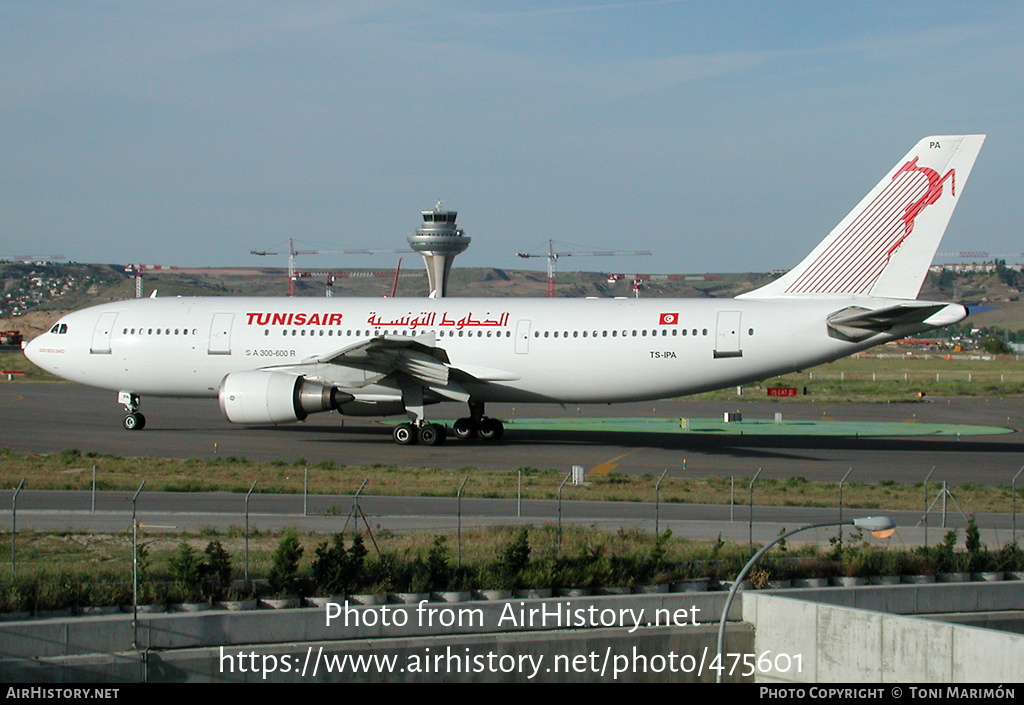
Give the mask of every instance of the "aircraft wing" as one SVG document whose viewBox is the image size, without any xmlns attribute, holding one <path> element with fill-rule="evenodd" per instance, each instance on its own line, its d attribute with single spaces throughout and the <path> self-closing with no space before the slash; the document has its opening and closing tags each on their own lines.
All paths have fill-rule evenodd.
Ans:
<svg viewBox="0 0 1024 705">
<path fill-rule="evenodd" d="M 414 337 L 388 334 L 366 339 L 327 354 L 306 359 L 297 365 L 277 366 L 273 369 L 285 370 L 348 388 L 361 388 L 381 381 L 389 377 L 396 377 L 397 386 L 402 387 L 412 384 L 417 384 L 443 397 L 457 401 L 468 401 L 469 395 L 460 384 L 466 382 L 482 382 L 518 379 L 518 375 L 504 371 L 473 366 L 463 369 L 452 365 L 445 350 L 437 346 L 435 334 L 430 334 Z"/>
<path fill-rule="evenodd" d="M 873 310 L 857 306 L 845 308 L 830 315 L 827 319 L 830 335 L 852 341 L 860 341 L 877 334 L 890 332 L 899 327 L 918 325 L 927 322 L 929 327 L 949 325 L 963 319 L 967 314 L 966 308 L 960 305 L 937 302 L 912 301 Z"/>
</svg>

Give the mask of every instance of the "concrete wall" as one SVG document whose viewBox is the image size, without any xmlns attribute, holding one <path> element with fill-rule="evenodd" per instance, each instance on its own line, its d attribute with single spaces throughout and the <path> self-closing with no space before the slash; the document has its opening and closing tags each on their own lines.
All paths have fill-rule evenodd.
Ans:
<svg viewBox="0 0 1024 705">
<path fill-rule="evenodd" d="M 223 681 L 522 682 L 712 682 L 718 616 L 727 594 L 715 592 L 427 604 L 434 623 L 415 605 L 355 607 L 346 626 L 341 615 L 328 625 L 324 608 L 142 615 L 135 631 L 129 615 L 30 620 L 0 623 L 0 682 L 141 682 Z M 731 622 L 727 630 L 726 653 L 767 657 L 757 681 L 792 683 L 978 682 L 1013 683 L 1024 681 L 1024 636 L 935 621 L 937 614 L 1020 610 L 1024 601 L 1024 584 L 1007 582 L 808 589 L 780 591 L 747 591 L 732 606 Z M 379 661 L 327 673 L 328 664 L 344 657 L 375 657 Z M 680 625 L 652 624 L 655 614 L 677 616 Z M 630 633 L 638 613 L 644 626 Z M 464 623 L 439 624 L 446 615 Z M 572 621 L 598 622 L 596 629 Z M 614 614 L 613 626 L 600 620 Z M 131 648 L 136 633 L 140 650 Z M 754 680 L 737 675 L 725 680 Z"/>
<path fill-rule="evenodd" d="M 906 616 L 931 611 L 969 611 L 971 606 L 994 610 L 1019 609 L 1024 598 L 1022 586 L 1015 583 L 951 586 L 934 585 L 803 591 L 792 595 L 746 592 L 743 597 L 743 619 L 755 627 L 754 653 L 770 655 L 756 679 L 760 683 L 1018 683 L 1024 680 L 1024 636 Z"/>
<path fill-rule="evenodd" d="M 130 615 L 42 620 L 0 623 L 0 682 L 146 681 L 157 682 L 208 681 L 312 681 L 314 665 L 318 666 L 315 681 L 419 682 L 526 681 L 589 682 L 711 682 L 715 675 L 705 667 L 714 656 L 718 619 L 726 594 L 717 592 L 517 600 L 368 607 L 354 606 L 327 623 L 325 608 L 142 615 L 134 632 Z M 753 628 L 738 622 L 742 605 L 735 601 L 728 633 L 728 650 L 750 652 L 753 646 Z M 328 667 L 346 656 L 376 657 L 367 667 L 328 672 Z M 131 648 L 136 632 L 141 653 Z M 263 669 L 275 668 L 265 679 Z"/>
</svg>

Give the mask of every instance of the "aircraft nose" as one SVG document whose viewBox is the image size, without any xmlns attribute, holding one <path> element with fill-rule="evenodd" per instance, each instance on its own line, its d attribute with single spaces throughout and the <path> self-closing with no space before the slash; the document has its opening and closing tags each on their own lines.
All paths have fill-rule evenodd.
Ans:
<svg viewBox="0 0 1024 705">
<path fill-rule="evenodd" d="M 38 357 L 39 353 L 39 340 L 41 336 L 37 336 L 37 337 L 27 341 L 22 341 L 22 350 L 24 355 L 32 362 L 37 365 L 39 365 Z"/>
</svg>

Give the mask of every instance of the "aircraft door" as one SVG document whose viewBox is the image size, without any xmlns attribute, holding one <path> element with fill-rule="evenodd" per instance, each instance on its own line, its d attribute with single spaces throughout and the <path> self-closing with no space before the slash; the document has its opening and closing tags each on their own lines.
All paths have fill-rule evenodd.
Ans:
<svg viewBox="0 0 1024 705">
<path fill-rule="evenodd" d="M 233 313 L 215 313 L 211 324 L 209 341 L 208 346 L 208 354 L 213 355 L 231 355 L 231 331 L 234 315 Z"/>
<path fill-rule="evenodd" d="M 90 351 L 91 354 L 111 354 L 111 336 L 114 323 L 117 317 L 117 312 L 107 312 L 100 315 L 96 323 L 92 336 Z"/>
<path fill-rule="evenodd" d="M 515 337 L 515 354 L 528 354 L 529 348 L 529 342 L 531 326 L 531 321 L 526 319 L 517 321 Z"/>
<path fill-rule="evenodd" d="M 742 352 L 740 344 L 741 312 L 737 311 L 723 311 L 718 313 L 715 345 L 714 358 L 742 357 Z"/>
</svg>

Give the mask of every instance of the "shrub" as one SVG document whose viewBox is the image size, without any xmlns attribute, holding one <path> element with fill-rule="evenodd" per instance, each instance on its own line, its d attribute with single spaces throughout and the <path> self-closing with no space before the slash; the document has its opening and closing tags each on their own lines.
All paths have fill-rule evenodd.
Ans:
<svg viewBox="0 0 1024 705">
<path fill-rule="evenodd" d="M 449 564 L 450 554 L 446 544 L 446 538 L 442 536 L 436 536 L 427 556 L 426 562 L 427 580 L 428 589 L 437 591 L 448 587 L 454 571 Z"/>
<path fill-rule="evenodd" d="M 287 534 L 280 542 L 272 557 L 272 566 L 268 578 L 272 592 L 276 595 L 284 595 L 290 592 L 298 575 L 298 567 L 303 553 L 303 549 L 298 540 L 293 534 Z"/>
<path fill-rule="evenodd" d="M 203 564 L 204 577 L 208 580 L 212 580 L 213 597 L 218 600 L 229 590 L 231 578 L 231 560 L 228 552 L 217 539 L 210 541 L 204 550 L 207 559 Z"/>
<path fill-rule="evenodd" d="M 196 602 L 204 597 L 204 582 L 206 575 L 199 553 L 186 542 L 182 540 L 176 553 L 169 561 L 171 572 L 177 591 L 176 598 L 184 602 Z"/>
<path fill-rule="evenodd" d="M 336 595 L 354 591 L 364 578 L 364 560 L 367 552 L 361 535 L 356 534 L 351 547 L 346 550 L 343 534 L 336 534 L 333 538 L 333 544 L 329 546 L 325 540 L 315 550 L 317 557 L 312 564 L 313 578 L 318 590 L 327 595 Z"/>
</svg>

